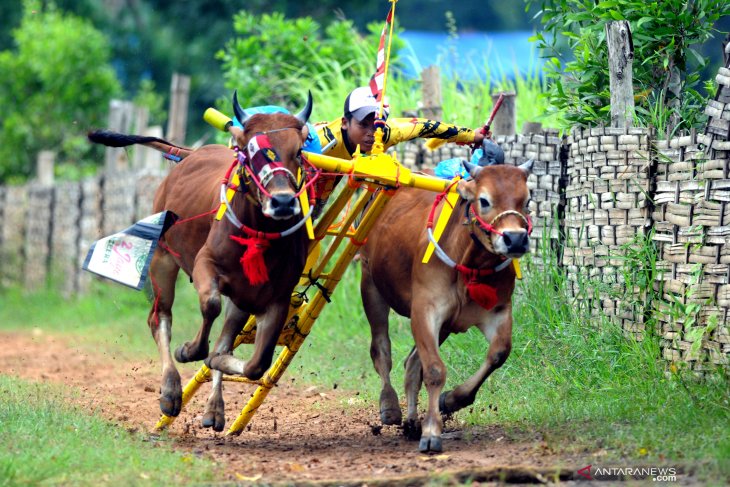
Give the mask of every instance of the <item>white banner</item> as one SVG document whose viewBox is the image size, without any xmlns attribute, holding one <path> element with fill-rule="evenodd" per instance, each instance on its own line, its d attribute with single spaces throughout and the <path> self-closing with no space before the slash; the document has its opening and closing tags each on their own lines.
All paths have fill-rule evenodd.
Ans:
<svg viewBox="0 0 730 487">
<path fill-rule="evenodd" d="M 96 241 L 90 248 L 83 265 L 83 269 L 127 286 L 140 290 L 146 281 L 150 262 L 159 239 L 177 218 L 172 212 L 164 211 L 148 217 L 136 223 L 123 231 Z"/>
</svg>

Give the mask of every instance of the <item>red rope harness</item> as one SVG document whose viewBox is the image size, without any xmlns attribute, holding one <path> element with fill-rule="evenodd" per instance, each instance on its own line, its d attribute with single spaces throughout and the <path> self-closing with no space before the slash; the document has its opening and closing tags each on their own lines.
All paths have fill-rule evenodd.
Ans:
<svg viewBox="0 0 730 487">
<path fill-rule="evenodd" d="M 487 310 L 492 309 L 498 302 L 498 296 L 496 288 L 487 284 L 482 281 L 484 277 L 495 274 L 497 272 L 495 268 L 485 268 L 481 269 L 468 267 L 460 264 L 455 264 L 454 269 L 461 275 L 464 280 L 469 298 L 480 306 Z M 458 180 L 452 183 L 445 191 L 437 195 L 431 208 L 427 222 L 427 229 L 433 230 L 436 209 L 442 200 L 446 197 L 452 186 L 458 182 Z M 484 224 L 483 229 L 502 235 L 492 225 L 488 224 L 475 215 L 479 222 Z M 531 225 L 528 218 L 528 231 L 531 231 Z"/>
<path fill-rule="evenodd" d="M 531 218 L 516 211 L 506 211 L 499 214 L 493 219 L 491 224 L 485 221 L 475 212 L 471 206 L 469 206 L 469 214 L 472 218 L 472 224 L 475 220 L 481 228 L 487 232 L 491 232 L 503 236 L 503 233 L 499 231 L 492 225 L 498 220 L 504 216 L 511 214 L 514 214 L 520 217 L 526 222 L 528 236 L 532 233 L 533 226 L 532 225 Z"/>
<path fill-rule="evenodd" d="M 268 271 L 264 258 L 264 253 L 271 245 L 270 241 L 282 238 L 282 232 L 261 232 L 240 222 L 238 229 L 247 237 L 229 236 L 231 240 L 245 247 L 244 251 L 240 260 L 243 272 L 252 286 L 265 284 L 269 279 Z M 303 157 L 303 162 L 301 172 L 303 183 L 294 196 L 298 198 L 306 190 L 311 205 L 315 205 L 314 190 L 314 184 L 321 174 L 320 170 L 311 165 L 307 159 Z M 259 177 L 252 169 L 245 154 L 236 148 L 236 156 L 222 183 L 227 184 L 233 170 L 239 163 L 245 173 L 246 171 L 249 177 L 247 181 L 252 181 L 263 195 L 271 196 L 264 187 Z"/>
<path fill-rule="evenodd" d="M 230 235 L 229 238 L 235 242 L 246 247 L 240 260 L 244 274 L 254 286 L 266 283 L 269 279 L 268 273 L 263 254 L 270 246 L 270 241 L 282 238 L 282 232 L 263 232 L 256 230 L 242 223 L 238 228 L 247 238 Z M 236 190 L 240 187 L 231 183 L 231 176 L 235 168 L 240 164 L 244 171 L 248 172 L 249 177 L 248 182 L 252 180 L 263 194 L 270 196 L 262 185 L 257 175 L 252 171 L 241 157 L 242 153 L 236 148 L 236 156 L 231 165 L 227 170 L 221 182 L 227 188 Z M 299 197 L 303 191 L 308 191 L 310 203 L 314 205 L 313 185 L 319 176 L 321 171 L 313 167 L 304 157 L 304 161 L 310 168 L 303 167 L 302 176 L 304 183 L 294 197 Z M 216 213 L 220 208 L 215 208 L 204 213 L 176 221 L 174 225 L 184 223 Z M 181 254 L 175 251 L 160 239 L 159 245 L 174 256 L 179 258 Z M 307 177 L 308 174 L 314 174 L 314 177 Z"/>
</svg>

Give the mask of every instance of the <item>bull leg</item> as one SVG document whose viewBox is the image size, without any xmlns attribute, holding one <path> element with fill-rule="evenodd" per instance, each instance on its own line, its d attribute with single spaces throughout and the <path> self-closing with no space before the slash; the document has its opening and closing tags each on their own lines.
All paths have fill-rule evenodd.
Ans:
<svg viewBox="0 0 730 487">
<path fill-rule="evenodd" d="M 209 255 L 208 247 L 204 246 L 197 255 L 192 275 L 195 286 L 198 292 L 200 308 L 203 320 L 196 336 L 192 342 L 187 342 L 179 347 L 175 353 L 176 360 L 182 363 L 205 359 L 208 355 L 210 330 L 214 321 L 221 312 L 221 298 L 216 277 L 214 264 Z"/>
<path fill-rule="evenodd" d="M 230 354 L 210 356 L 205 362 L 210 368 L 229 374 L 242 375 L 253 380 L 260 379 L 271 365 L 274 350 L 279 336 L 285 324 L 285 320 L 289 309 L 289 300 L 270 304 L 265 314 L 256 315 L 257 327 L 253 354 L 248 361 L 242 360 Z"/>
<path fill-rule="evenodd" d="M 182 405 L 182 389 L 180 376 L 173 361 L 170 350 L 170 345 L 172 326 L 172 308 L 175 290 L 175 283 L 179 268 L 170 254 L 158 248 L 153 257 L 149 272 L 154 301 L 148 317 L 148 326 L 157 345 L 161 360 L 162 368 L 161 395 L 159 401 L 162 413 L 171 417 L 179 416 Z"/>
<path fill-rule="evenodd" d="M 418 419 L 418 396 L 422 385 L 423 377 L 421 363 L 416 349 L 414 346 L 406 359 L 405 368 L 405 387 L 407 403 L 407 418 L 404 427 L 404 434 L 408 440 L 419 440 L 421 437 L 421 425 Z M 439 338 L 439 346 L 445 341 L 449 334 L 442 327 Z"/>
<path fill-rule="evenodd" d="M 439 342 L 438 338 L 442 321 L 436 317 L 439 312 L 427 304 L 414 302 L 412 307 L 413 311 L 411 325 L 419 358 L 422 365 L 423 382 L 428 392 L 428 406 L 426 414 L 421 424 L 422 432 L 419 448 L 421 452 L 433 451 L 438 452 L 442 451 L 441 435 L 442 431 L 442 420 L 438 410 L 439 397 L 446 380 L 446 368 L 439 354 Z"/>
<path fill-rule="evenodd" d="M 396 391 L 391 385 L 390 374 L 392 368 L 391 345 L 388 330 L 388 316 L 390 308 L 377 289 L 366 266 L 363 266 L 361 285 L 361 294 L 365 311 L 371 330 L 371 338 L 370 355 L 374 366 L 381 379 L 382 387 L 379 401 L 381 421 L 384 425 L 402 424 L 402 413 Z"/>
<path fill-rule="evenodd" d="M 403 432 L 405 437 L 410 440 L 419 440 L 421 436 L 421 425 L 418 419 L 418 396 L 422 383 L 422 370 L 420 361 L 415 346 L 409 354 L 405 363 L 405 390 L 407 405 L 407 414 Z"/>
<path fill-rule="evenodd" d="M 234 341 L 247 321 L 249 314 L 242 311 L 234 305 L 229 299 L 226 304 L 225 320 L 221 334 L 216 342 L 214 346 L 214 355 L 231 354 Z M 222 372 L 216 370 L 212 370 L 212 389 L 206 405 L 202 420 L 202 426 L 208 428 L 212 427 L 216 431 L 222 431 L 225 425 L 225 417 L 224 402 L 222 394 Z"/>
<path fill-rule="evenodd" d="M 440 411 L 445 415 L 459 410 L 472 404 L 480 387 L 489 376 L 497 369 L 502 366 L 509 356 L 511 349 L 512 322 L 511 309 L 509 308 L 497 314 L 489 321 L 478 326 L 490 343 L 485 361 L 476 373 L 452 391 L 442 393 L 439 400 Z"/>
</svg>

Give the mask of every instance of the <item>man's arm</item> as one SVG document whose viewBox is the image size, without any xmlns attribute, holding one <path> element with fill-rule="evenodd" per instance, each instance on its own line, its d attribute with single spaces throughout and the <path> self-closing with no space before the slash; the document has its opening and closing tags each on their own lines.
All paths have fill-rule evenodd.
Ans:
<svg viewBox="0 0 730 487">
<path fill-rule="evenodd" d="M 447 142 L 454 142 L 462 144 L 481 144 L 484 138 L 484 134 L 478 130 L 471 129 L 433 120 L 418 118 L 390 118 L 387 123 L 387 127 L 384 141 L 388 147 L 409 140 L 417 138 L 432 138 L 441 139 Z"/>
</svg>

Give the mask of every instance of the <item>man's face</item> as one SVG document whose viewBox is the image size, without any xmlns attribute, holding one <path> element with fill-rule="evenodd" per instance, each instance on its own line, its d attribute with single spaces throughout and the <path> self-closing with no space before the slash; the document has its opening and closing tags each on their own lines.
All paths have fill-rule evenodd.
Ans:
<svg viewBox="0 0 730 487">
<path fill-rule="evenodd" d="M 360 149 L 362 153 L 368 153 L 371 151 L 374 141 L 374 126 L 375 114 L 373 113 L 364 118 L 362 121 L 358 121 L 354 116 L 348 121 L 344 116 L 343 119 L 342 126 L 347 132 L 350 142 L 353 146 L 360 145 Z"/>
</svg>

